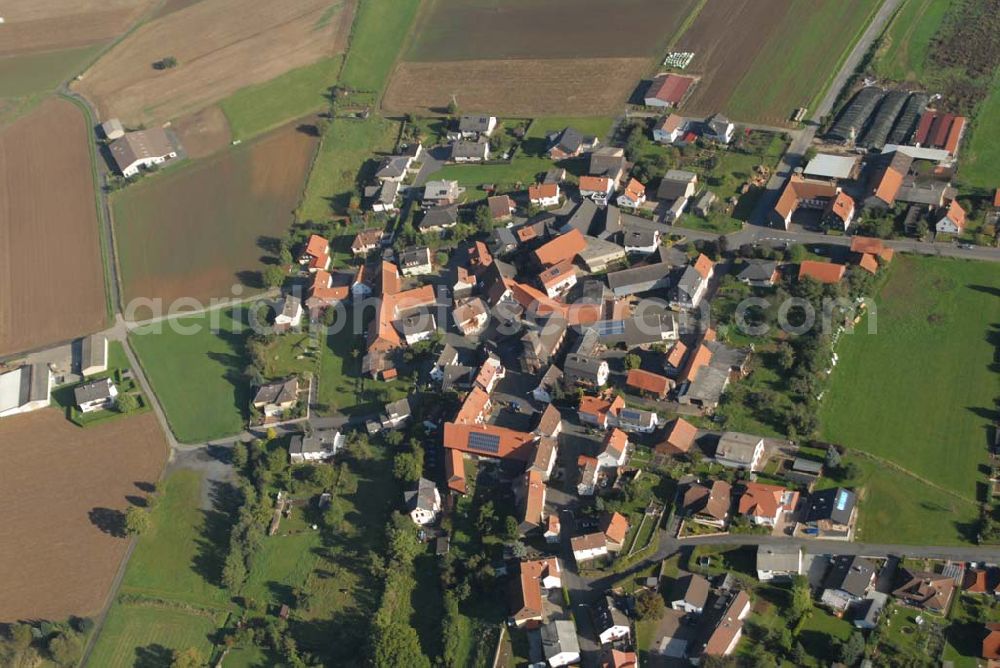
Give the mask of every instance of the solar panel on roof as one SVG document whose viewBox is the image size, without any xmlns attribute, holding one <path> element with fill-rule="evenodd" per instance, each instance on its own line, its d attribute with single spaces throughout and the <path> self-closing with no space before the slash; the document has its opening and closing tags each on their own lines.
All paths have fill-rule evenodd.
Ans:
<svg viewBox="0 0 1000 668">
<path fill-rule="evenodd" d="M 599 336 L 610 336 L 623 334 L 625 330 L 625 325 L 624 321 L 619 320 L 617 321 L 600 321 L 594 325 Z"/>
<path fill-rule="evenodd" d="M 637 421 L 640 419 L 640 413 L 637 411 L 629 409 L 623 409 L 620 414 L 623 419 Z"/>
<path fill-rule="evenodd" d="M 474 432 L 469 435 L 468 443 L 468 447 L 474 449 L 495 454 L 499 452 L 500 439 L 499 435 Z"/>
</svg>

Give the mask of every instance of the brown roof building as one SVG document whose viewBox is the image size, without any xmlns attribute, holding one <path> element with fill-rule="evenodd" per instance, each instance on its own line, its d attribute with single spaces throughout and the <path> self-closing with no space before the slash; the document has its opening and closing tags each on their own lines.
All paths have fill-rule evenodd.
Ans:
<svg viewBox="0 0 1000 668">
<path fill-rule="evenodd" d="M 690 451 L 696 439 L 697 433 L 697 428 L 683 418 L 678 417 L 667 429 L 664 440 L 656 445 L 655 450 L 657 453 L 670 455 L 685 454 Z"/>
</svg>

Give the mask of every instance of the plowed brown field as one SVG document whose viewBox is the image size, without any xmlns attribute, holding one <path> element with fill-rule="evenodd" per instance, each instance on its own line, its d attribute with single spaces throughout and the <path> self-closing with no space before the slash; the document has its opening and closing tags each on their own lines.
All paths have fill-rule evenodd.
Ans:
<svg viewBox="0 0 1000 668">
<path fill-rule="evenodd" d="M 246 86 L 267 81 L 293 69 L 342 51 L 346 47 L 356 0 L 255 0 L 202 0 L 142 25 L 98 61 L 74 86 L 98 107 L 101 118 L 119 117 L 126 125 L 158 123 L 199 110 Z M 173 69 L 155 70 L 152 63 L 171 55 L 179 63 Z"/>
<path fill-rule="evenodd" d="M 52 98 L 0 132 L 0 355 L 35 348 L 99 330 L 105 323 L 106 311 L 99 232 L 88 140 L 90 131 L 80 110 L 66 100 Z"/>
<path fill-rule="evenodd" d="M 4 534 L 0 549 L 0 623 L 24 619 L 63 619 L 70 615 L 91 615 L 100 610 L 128 544 L 125 539 L 116 535 L 131 497 L 142 499 L 141 485 L 156 482 L 168 453 L 165 440 L 153 413 L 113 421 L 83 429 L 70 424 L 59 410 L 47 409 L 0 420 L 0 505 L 4 510 Z"/>
<path fill-rule="evenodd" d="M 112 38 L 124 32 L 130 24 L 152 5 L 153 0 L 23 0 L 18 2 L 6 2 L 0 9 L 0 14 L 4 19 L 0 33 L 0 56 L 87 46 Z"/>
<path fill-rule="evenodd" d="M 509 116 L 558 115 L 601 115 L 619 111 L 649 66 L 648 58 L 578 58 L 545 60 L 468 60 L 445 62 L 402 62 L 397 67 L 383 101 L 383 107 L 391 112 L 442 113 L 454 95 L 463 112 L 485 112 Z"/>
</svg>

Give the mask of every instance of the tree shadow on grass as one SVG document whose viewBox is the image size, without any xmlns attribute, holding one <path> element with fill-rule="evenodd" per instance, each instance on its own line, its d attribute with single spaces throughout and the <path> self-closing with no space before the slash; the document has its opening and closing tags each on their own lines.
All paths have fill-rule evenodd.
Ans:
<svg viewBox="0 0 1000 668">
<path fill-rule="evenodd" d="M 136 646 L 134 668 L 169 668 L 173 661 L 173 650 L 157 643 L 141 647 Z"/>
<path fill-rule="evenodd" d="M 200 536 L 196 539 L 197 551 L 192 560 L 192 569 L 209 583 L 216 585 L 221 584 L 221 573 L 228 551 L 230 534 L 241 499 L 238 490 L 231 484 L 210 479 L 207 484 L 212 485 L 209 494 L 212 504 L 212 509 L 202 511 L 204 517 Z"/>
<path fill-rule="evenodd" d="M 117 538 L 122 538 L 126 537 L 125 524 L 125 513 L 119 510 L 100 507 L 95 507 L 89 511 L 88 515 L 91 523 L 103 532 Z"/>
</svg>

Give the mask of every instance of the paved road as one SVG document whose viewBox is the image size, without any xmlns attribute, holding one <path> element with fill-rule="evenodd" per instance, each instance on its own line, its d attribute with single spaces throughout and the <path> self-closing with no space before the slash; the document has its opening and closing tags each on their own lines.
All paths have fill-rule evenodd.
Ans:
<svg viewBox="0 0 1000 668">
<path fill-rule="evenodd" d="M 765 226 L 769 225 L 769 213 L 773 209 L 785 181 L 801 163 L 806 151 L 812 143 L 824 117 L 830 113 L 841 91 L 855 72 L 874 41 L 882 32 L 902 0 L 884 0 L 883 4 L 829 86 L 825 95 L 818 106 L 814 109 L 805 129 L 794 135 L 791 144 L 780 162 L 775 173 L 767 184 L 767 190 L 759 200 L 751 218 L 751 224 Z"/>
</svg>

